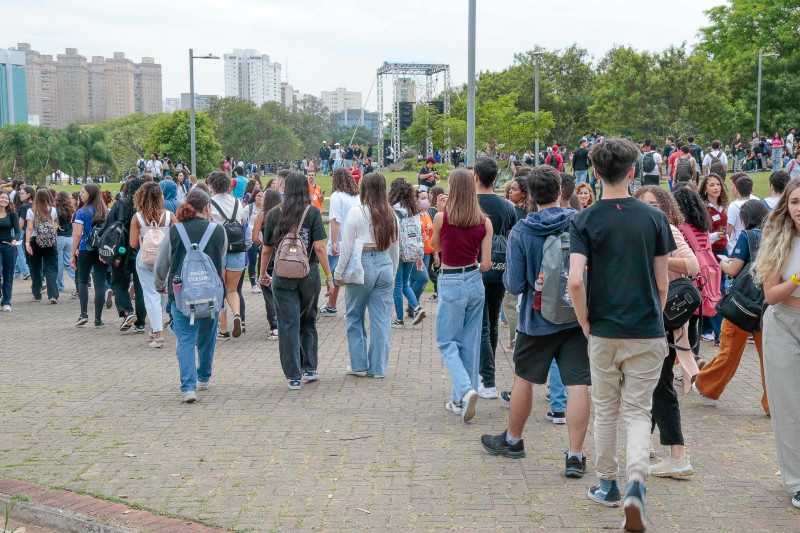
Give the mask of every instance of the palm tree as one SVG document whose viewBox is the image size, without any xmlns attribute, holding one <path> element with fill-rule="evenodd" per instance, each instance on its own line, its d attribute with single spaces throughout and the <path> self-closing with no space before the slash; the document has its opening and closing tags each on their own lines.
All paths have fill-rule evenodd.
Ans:
<svg viewBox="0 0 800 533">
<path fill-rule="evenodd" d="M 5 125 L 0 130 L 0 165 L 7 168 L 10 166 L 9 173 L 15 176 L 24 177 L 26 169 L 25 161 L 27 152 L 31 144 L 30 126 L 26 124 Z"/>
<path fill-rule="evenodd" d="M 112 155 L 101 143 L 105 140 L 105 135 L 103 131 L 95 128 L 84 128 L 77 124 L 71 124 L 67 129 L 67 136 L 71 145 L 79 148 L 84 165 L 84 177 L 90 176 L 92 163 L 95 162 L 107 165 L 112 169 L 116 168 Z"/>
</svg>

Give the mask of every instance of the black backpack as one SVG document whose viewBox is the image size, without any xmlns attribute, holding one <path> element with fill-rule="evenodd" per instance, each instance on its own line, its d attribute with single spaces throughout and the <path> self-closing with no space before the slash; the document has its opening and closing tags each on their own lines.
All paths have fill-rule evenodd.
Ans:
<svg viewBox="0 0 800 533">
<path fill-rule="evenodd" d="M 96 247 L 100 260 L 109 265 L 116 259 L 124 255 L 126 251 L 126 245 L 128 240 L 126 225 L 121 221 L 114 221 L 109 225 L 102 228 Z"/>
<path fill-rule="evenodd" d="M 730 287 L 717 304 L 716 309 L 719 314 L 737 327 L 750 333 L 754 333 L 761 330 L 761 323 L 765 305 L 763 286 L 757 286 L 753 280 L 751 272 L 760 244 L 752 230 L 745 230 L 750 254 L 749 260 L 740 273 L 734 279 Z"/>
<path fill-rule="evenodd" d="M 675 161 L 674 166 L 675 168 L 674 177 L 676 181 L 688 181 L 692 179 L 692 171 L 693 169 L 691 156 L 686 158 L 679 156 Z"/>
<path fill-rule="evenodd" d="M 645 153 L 642 162 L 642 169 L 645 174 L 652 172 L 656 168 L 656 163 L 654 159 L 654 152 L 650 151 Z"/>
<path fill-rule="evenodd" d="M 664 326 L 666 331 L 673 331 L 679 329 L 690 320 L 696 310 L 700 308 L 702 301 L 702 295 L 692 279 L 687 277 L 681 277 L 674 280 L 669 283 L 667 299 L 663 313 Z"/>
<path fill-rule="evenodd" d="M 690 154 L 694 157 L 698 164 L 700 165 L 702 164 L 701 157 L 702 150 L 699 145 L 694 144 L 690 144 L 692 145 L 689 145 Z"/>
<path fill-rule="evenodd" d="M 143 159 L 138 162 L 138 169 L 141 170 L 145 170 L 146 166 L 146 165 Z"/>
<path fill-rule="evenodd" d="M 238 212 L 239 201 L 235 200 L 233 212 L 229 219 L 220 207 L 214 200 L 210 200 L 210 202 L 225 220 L 223 224 L 226 233 L 228 244 L 228 253 L 240 253 L 246 251 L 246 246 L 244 232 L 242 225 L 236 218 L 237 210 Z"/>
<path fill-rule="evenodd" d="M 547 158 L 547 165 L 557 168 L 558 168 L 559 164 L 558 159 L 558 154 L 554 152 L 550 154 Z"/>
</svg>

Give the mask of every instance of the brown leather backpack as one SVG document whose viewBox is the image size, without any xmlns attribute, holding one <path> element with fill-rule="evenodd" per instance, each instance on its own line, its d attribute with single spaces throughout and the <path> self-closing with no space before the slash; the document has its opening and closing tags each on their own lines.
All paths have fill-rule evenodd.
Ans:
<svg viewBox="0 0 800 533">
<path fill-rule="evenodd" d="M 310 271 L 309 257 L 306 245 L 300 236 L 300 232 L 307 213 L 311 207 L 309 204 L 304 211 L 296 230 L 285 235 L 278 246 L 276 253 L 274 265 L 274 273 L 282 278 L 291 279 L 300 279 L 306 277 Z"/>
</svg>

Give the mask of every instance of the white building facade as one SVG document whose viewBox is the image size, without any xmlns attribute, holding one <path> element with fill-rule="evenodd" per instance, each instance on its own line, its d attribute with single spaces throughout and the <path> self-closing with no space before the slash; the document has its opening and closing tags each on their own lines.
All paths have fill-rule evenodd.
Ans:
<svg viewBox="0 0 800 533">
<path fill-rule="evenodd" d="M 340 87 L 333 91 L 321 91 L 321 98 L 323 103 L 328 109 L 330 113 L 335 113 L 342 112 L 346 109 L 351 110 L 361 109 L 362 105 L 362 93 L 357 91 L 349 91 L 345 88 Z"/>
<path fill-rule="evenodd" d="M 259 106 L 268 101 L 281 102 L 281 63 L 271 62 L 268 55 L 259 53 L 256 49 L 234 49 L 232 53 L 224 55 L 225 67 L 225 97 L 232 96 L 250 100 Z"/>
</svg>

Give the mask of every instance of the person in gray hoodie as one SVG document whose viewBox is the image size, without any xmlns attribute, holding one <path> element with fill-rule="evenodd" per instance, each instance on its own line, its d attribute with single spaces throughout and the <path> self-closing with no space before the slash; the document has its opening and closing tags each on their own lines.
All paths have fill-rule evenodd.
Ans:
<svg viewBox="0 0 800 533">
<path fill-rule="evenodd" d="M 177 199 L 177 186 L 174 181 L 167 179 L 159 181 L 159 183 L 164 195 L 164 208 L 175 214 L 179 206 Z"/>
<path fill-rule="evenodd" d="M 538 206 L 538 211 L 530 213 L 516 224 L 509 235 L 505 271 L 503 279 L 506 290 L 513 295 L 522 294 L 517 327 L 517 338 L 514 351 L 515 379 L 511 397 L 508 429 L 499 435 L 483 435 L 481 441 L 484 449 L 490 454 L 518 458 L 525 456 L 522 432 L 531 411 L 533 385 L 546 383 L 551 363 L 555 360 L 568 391 L 568 398 L 566 415 L 570 444 L 566 459 L 565 477 L 581 478 L 586 471 L 586 460 L 582 450 L 588 424 L 590 403 L 588 389 L 591 379 L 587 340 L 577 321 L 560 324 L 555 324 L 545 319 L 540 310 L 534 309 L 535 287 L 542 264 L 544 246 L 548 236 L 568 232 L 570 222 L 577 211 L 560 206 L 561 176 L 552 166 L 539 166 L 528 177 L 528 187 Z"/>
</svg>

